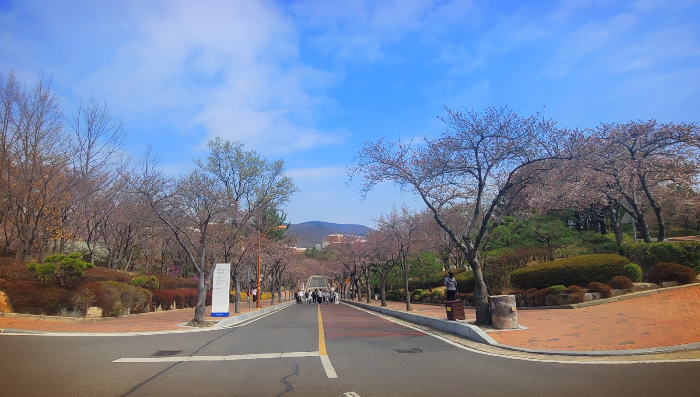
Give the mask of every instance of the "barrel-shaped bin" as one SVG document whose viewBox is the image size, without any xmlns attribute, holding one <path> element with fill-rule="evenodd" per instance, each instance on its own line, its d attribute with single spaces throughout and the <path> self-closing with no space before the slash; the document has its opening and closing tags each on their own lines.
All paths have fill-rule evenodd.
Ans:
<svg viewBox="0 0 700 397">
<path fill-rule="evenodd" d="M 498 329 L 519 329 L 517 314 L 515 295 L 497 295 L 495 296 L 490 296 L 490 306 L 493 326 Z"/>
</svg>

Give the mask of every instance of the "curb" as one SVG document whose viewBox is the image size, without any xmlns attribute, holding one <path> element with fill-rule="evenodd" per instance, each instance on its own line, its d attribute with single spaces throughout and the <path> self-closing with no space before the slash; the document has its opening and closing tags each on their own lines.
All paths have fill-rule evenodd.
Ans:
<svg viewBox="0 0 700 397">
<path fill-rule="evenodd" d="M 67 336 L 100 336 L 104 337 L 119 336 L 142 336 L 153 335 L 176 334 L 198 332 L 214 331 L 224 329 L 235 325 L 236 324 L 278 311 L 286 308 L 297 302 L 295 301 L 289 301 L 252 312 L 226 318 L 221 320 L 214 326 L 202 328 L 192 327 L 186 327 L 186 329 L 155 331 L 142 331 L 108 332 L 69 332 L 41 331 L 17 329 L 0 329 L 0 334 L 27 335 Z"/>
<path fill-rule="evenodd" d="M 168 313 L 183 310 L 191 310 L 195 308 L 185 308 L 181 309 L 173 309 L 165 311 L 165 310 L 142 313 L 134 314 L 129 314 L 117 316 L 101 317 L 97 318 L 77 317 L 43 315 L 37 315 L 18 313 L 14 313 L 0 312 L 0 317 L 23 319 L 46 321 L 63 322 L 75 323 L 107 321 L 124 318 L 159 313 Z"/>
<path fill-rule="evenodd" d="M 341 300 L 345 303 L 402 319 L 406 321 L 435 328 L 439 330 L 460 335 L 476 342 L 488 344 L 496 344 L 498 343 L 494 340 L 480 328 L 474 325 L 433 318 L 411 313 L 398 311 L 386 308 L 373 306 L 351 301 Z"/>
<path fill-rule="evenodd" d="M 605 351 L 573 351 L 541 350 L 524 348 L 502 344 L 497 342 L 477 326 L 429 317 L 360 303 L 351 301 L 343 300 L 344 303 L 360 307 L 394 317 L 402 319 L 406 321 L 463 336 L 473 341 L 509 350 L 535 354 L 554 355 L 577 356 L 626 356 L 674 352 L 700 349 L 700 342 L 682 345 L 659 347 L 643 349 Z"/>
<path fill-rule="evenodd" d="M 272 306 L 259 310 L 230 317 L 221 320 L 213 327 L 215 328 L 228 326 L 233 325 L 246 320 L 262 315 L 286 308 L 297 303 L 291 300 L 286 302 Z"/>
</svg>

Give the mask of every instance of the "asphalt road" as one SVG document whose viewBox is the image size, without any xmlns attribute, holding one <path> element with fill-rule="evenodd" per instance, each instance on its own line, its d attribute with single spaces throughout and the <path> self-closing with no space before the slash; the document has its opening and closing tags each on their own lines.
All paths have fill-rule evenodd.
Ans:
<svg viewBox="0 0 700 397">
<path fill-rule="evenodd" d="M 574 395 L 616 396 L 700 396 L 699 362 L 612 365 L 594 364 L 566 364 L 523 361 L 474 353 L 413 329 L 389 321 L 350 306 L 326 304 L 321 306 L 323 333 L 319 334 L 319 305 L 296 305 L 234 328 L 195 333 L 137 336 L 74 336 L 0 335 L 0 396 L 349 396 L 551 396 Z"/>
</svg>

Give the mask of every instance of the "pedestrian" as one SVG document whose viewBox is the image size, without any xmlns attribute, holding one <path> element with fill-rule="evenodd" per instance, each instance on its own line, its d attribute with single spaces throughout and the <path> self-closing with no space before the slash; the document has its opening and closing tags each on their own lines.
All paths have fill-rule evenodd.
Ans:
<svg viewBox="0 0 700 397">
<path fill-rule="evenodd" d="M 456 294 L 457 290 L 457 282 L 452 271 L 448 271 L 448 277 L 445 278 L 444 283 L 446 289 L 447 301 L 454 301 L 455 299 Z"/>
<path fill-rule="evenodd" d="M 297 295 L 297 302 L 300 304 L 304 302 L 302 302 L 304 295 L 304 294 L 302 290 L 299 290 L 298 294 Z"/>
<path fill-rule="evenodd" d="M 336 291 L 334 294 L 334 302 L 335 304 L 339 304 L 340 302 L 340 297 L 338 292 Z"/>
<path fill-rule="evenodd" d="M 375 286 L 374 291 L 374 299 L 377 300 L 378 300 L 379 293 L 380 291 L 378 286 Z"/>
<path fill-rule="evenodd" d="M 315 305 L 317 302 L 318 294 L 318 290 L 314 290 L 311 295 L 312 295 L 312 301 Z"/>
<path fill-rule="evenodd" d="M 253 298 L 253 301 L 254 303 L 257 302 L 257 288 L 253 288 L 252 294 Z"/>
</svg>

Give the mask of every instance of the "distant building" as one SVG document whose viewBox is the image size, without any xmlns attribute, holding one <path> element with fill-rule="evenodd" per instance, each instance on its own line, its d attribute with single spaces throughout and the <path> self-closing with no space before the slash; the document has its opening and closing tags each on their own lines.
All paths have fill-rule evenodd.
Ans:
<svg viewBox="0 0 700 397">
<path fill-rule="evenodd" d="M 321 251 L 323 247 L 322 244 L 315 244 L 315 249 L 320 251 L 320 249 Z"/>
<path fill-rule="evenodd" d="M 304 253 L 306 250 L 306 248 L 294 247 L 289 247 L 289 250 L 291 250 L 297 253 Z"/>
<path fill-rule="evenodd" d="M 366 241 L 366 238 L 364 236 L 360 236 L 343 234 L 330 234 L 322 239 L 322 247 L 325 248 L 331 244 L 335 244 L 349 242 L 349 243 L 362 242 Z"/>
</svg>

